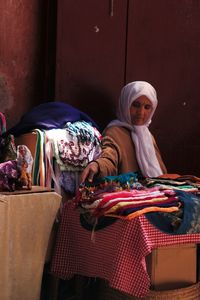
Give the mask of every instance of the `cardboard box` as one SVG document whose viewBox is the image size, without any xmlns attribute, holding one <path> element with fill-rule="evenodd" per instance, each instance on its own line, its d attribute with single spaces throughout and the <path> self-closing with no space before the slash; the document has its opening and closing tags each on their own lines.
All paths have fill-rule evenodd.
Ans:
<svg viewBox="0 0 200 300">
<path fill-rule="evenodd" d="M 177 245 L 164 247 L 160 247 L 153 250 L 151 254 L 147 256 L 146 261 L 148 274 L 150 275 L 151 285 L 152 290 L 167 290 L 181 288 L 186 287 L 192 284 L 196 283 L 197 277 L 197 245 L 193 244 L 185 244 L 183 245 Z"/>
<path fill-rule="evenodd" d="M 46 188 L 38 187 L 33 187 L 32 191 L 28 190 L 22 192 L 18 191 L 5 194 L 0 194 L 0 262 L 1 269 L 0 276 L 0 300 L 36 300 L 40 299 L 40 290 L 43 271 L 48 244 L 52 227 L 61 203 L 61 196 L 53 192 L 49 192 Z"/>
</svg>

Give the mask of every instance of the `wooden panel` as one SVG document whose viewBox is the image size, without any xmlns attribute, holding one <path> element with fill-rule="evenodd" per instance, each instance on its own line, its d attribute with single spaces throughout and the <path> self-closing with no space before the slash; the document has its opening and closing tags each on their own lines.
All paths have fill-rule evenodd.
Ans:
<svg viewBox="0 0 200 300">
<path fill-rule="evenodd" d="M 157 0 L 129 0 L 129 15 L 127 57 L 127 72 L 126 81 L 139 80 L 146 80 L 151 82 L 156 88 L 158 93 L 159 105 L 151 127 L 152 131 L 156 137 L 168 167 L 168 172 L 189 173 L 200 175 L 200 143 L 199 139 L 200 133 L 200 128 L 199 124 L 200 116 L 199 86 L 200 74 L 200 61 L 199 57 L 200 49 L 200 28 L 199 24 L 200 16 L 200 1 L 190 0 L 184 0 L 180 1 L 168 0 L 163 1 Z"/>
<path fill-rule="evenodd" d="M 108 0 L 60 0 L 58 3 L 58 19 L 57 42 L 56 90 L 56 100 L 64 101 L 84 111 L 94 118 L 99 125 L 103 128 L 109 120 L 113 118 L 115 109 L 113 104 L 115 104 L 118 98 L 120 90 L 124 83 L 125 69 L 126 33 L 127 9 L 127 0 L 114 0 L 113 10 L 111 6 L 112 1 Z"/>
</svg>

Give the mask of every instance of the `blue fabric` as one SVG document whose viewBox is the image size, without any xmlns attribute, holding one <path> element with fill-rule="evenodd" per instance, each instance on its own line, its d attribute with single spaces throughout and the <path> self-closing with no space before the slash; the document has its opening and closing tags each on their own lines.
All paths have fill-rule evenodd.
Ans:
<svg viewBox="0 0 200 300">
<path fill-rule="evenodd" d="M 24 133 L 30 132 L 32 130 L 36 129 L 47 130 L 59 128 L 64 128 L 67 122 L 83 121 L 90 122 L 94 127 L 98 128 L 96 123 L 86 114 L 70 105 L 63 102 L 47 102 L 35 107 L 30 111 L 23 115 L 21 119 L 18 124 L 17 124 L 6 132 L 5 134 L 13 134 L 14 136 L 18 136 Z"/>
<path fill-rule="evenodd" d="M 173 229 L 171 223 L 171 218 L 167 217 L 167 214 L 154 212 L 155 213 L 147 213 L 146 216 L 149 221 L 156 227 L 160 230 L 166 233 L 171 234 L 185 234 L 200 233 L 200 196 L 195 194 L 182 191 L 176 190 L 176 193 L 180 201 L 182 202 L 183 206 L 183 218 L 180 225 L 177 230 L 173 231 Z"/>
<path fill-rule="evenodd" d="M 121 185 L 125 185 L 127 184 L 131 186 L 135 184 L 137 184 L 139 189 L 140 188 L 144 187 L 138 182 L 139 177 L 140 179 L 140 174 L 137 172 L 127 172 L 129 173 L 124 173 L 119 175 L 113 176 L 107 176 L 99 178 L 94 179 L 94 180 L 92 183 L 87 181 L 83 184 L 86 186 L 97 186 L 102 183 L 116 181 L 114 182 L 118 182 Z"/>
<path fill-rule="evenodd" d="M 121 184 L 125 184 L 130 181 L 134 181 L 135 182 L 138 178 L 138 173 L 136 172 L 128 172 L 130 173 L 125 173 L 115 176 L 106 176 L 103 178 L 104 180 L 109 182 L 110 181 L 116 181 L 120 183 Z"/>
</svg>

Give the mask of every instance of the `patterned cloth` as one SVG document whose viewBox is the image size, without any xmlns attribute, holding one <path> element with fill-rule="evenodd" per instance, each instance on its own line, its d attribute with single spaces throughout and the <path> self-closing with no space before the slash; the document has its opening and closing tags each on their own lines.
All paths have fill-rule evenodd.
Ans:
<svg viewBox="0 0 200 300">
<path fill-rule="evenodd" d="M 80 121 L 72 123 L 68 122 L 64 131 L 64 133 L 61 139 L 57 141 L 58 143 L 58 147 L 59 157 L 65 165 L 66 164 L 72 165 L 75 167 L 79 166 L 80 167 L 85 167 L 91 160 L 95 160 L 101 153 L 101 149 L 100 145 L 101 135 L 97 130 L 97 129 L 88 123 L 83 121 Z"/>
<path fill-rule="evenodd" d="M 46 131 L 46 135 L 49 141 L 51 141 L 53 150 L 53 154 L 59 167 L 61 171 L 81 171 L 91 161 L 96 159 L 100 155 L 101 151 L 101 135 L 95 127 L 86 122 L 82 121 L 80 122 L 79 121 L 72 123 L 68 122 L 66 125 L 66 128 L 60 129 L 54 129 Z"/>
<path fill-rule="evenodd" d="M 118 220 L 111 225 L 94 233 L 83 228 L 80 224 L 80 214 L 70 203 L 66 203 L 63 209 L 61 221 L 52 261 L 51 272 L 56 276 L 63 279 L 68 279 L 77 274 L 90 277 L 98 277 L 108 280 L 110 286 L 114 288 L 135 296 L 142 297 L 148 294 L 150 286 L 150 280 L 146 268 L 145 257 L 154 249 L 158 247 L 170 245 L 193 243 L 200 243 L 200 234 L 169 235 L 162 232 L 157 229 L 147 220 L 145 216 L 140 216 L 130 221 Z"/>
<path fill-rule="evenodd" d="M 20 174 L 18 169 L 17 166 L 17 161 L 15 160 L 11 161 L 7 161 L 3 163 L 0 163 L 0 191 L 10 191 L 10 192 L 15 190 L 17 186 L 18 182 L 19 174 Z"/>
</svg>

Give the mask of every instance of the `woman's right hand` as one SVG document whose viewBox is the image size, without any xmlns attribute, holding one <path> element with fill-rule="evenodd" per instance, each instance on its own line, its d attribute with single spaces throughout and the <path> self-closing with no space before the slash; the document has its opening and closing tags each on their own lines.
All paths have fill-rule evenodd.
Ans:
<svg viewBox="0 0 200 300">
<path fill-rule="evenodd" d="M 83 184 L 86 180 L 86 179 L 90 182 L 92 182 L 95 175 L 98 174 L 99 170 L 99 166 L 97 162 L 93 161 L 94 162 L 89 163 L 85 169 L 83 171 L 80 176 L 80 184 Z"/>
</svg>

